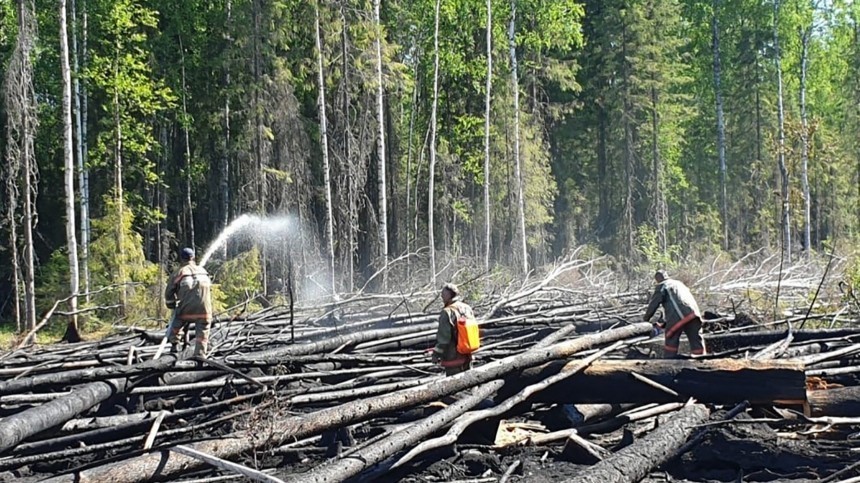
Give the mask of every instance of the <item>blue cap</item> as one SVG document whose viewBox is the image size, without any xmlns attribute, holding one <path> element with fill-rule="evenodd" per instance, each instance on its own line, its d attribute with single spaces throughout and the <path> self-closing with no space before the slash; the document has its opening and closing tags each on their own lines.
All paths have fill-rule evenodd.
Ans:
<svg viewBox="0 0 860 483">
<path fill-rule="evenodd" d="M 195 254 L 193 249 L 189 247 L 184 247 L 180 252 L 180 259 L 186 261 L 194 259 Z"/>
</svg>

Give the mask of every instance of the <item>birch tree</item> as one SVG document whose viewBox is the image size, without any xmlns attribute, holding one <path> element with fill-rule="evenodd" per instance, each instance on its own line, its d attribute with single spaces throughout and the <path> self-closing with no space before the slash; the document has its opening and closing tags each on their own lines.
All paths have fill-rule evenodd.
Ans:
<svg viewBox="0 0 860 483">
<path fill-rule="evenodd" d="M 514 126 L 513 146 L 514 168 L 514 181 L 516 189 L 517 217 L 521 267 L 522 274 L 528 273 L 527 241 L 525 226 L 525 209 L 523 172 L 520 154 L 520 117 L 518 68 L 516 46 L 516 12 L 517 4 L 516 0 L 511 0 L 511 15 L 508 34 L 510 53 L 512 89 L 513 94 Z"/>
<path fill-rule="evenodd" d="M 484 268 L 485 272 L 489 272 L 490 263 L 491 239 L 491 215 L 490 192 L 490 124 L 492 76 L 493 75 L 492 64 L 492 0 L 487 0 L 486 9 L 487 13 L 486 36 L 487 73 L 486 77 L 484 143 L 483 196 L 484 212 L 485 216 L 484 223 Z"/>
<path fill-rule="evenodd" d="M 373 4 L 376 35 L 375 41 L 376 59 L 376 75 L 377 87 L 376 98 L 378 133 L 377 149 L 378 165 L 377 182 L 379 203 L 378 210 L 378 225 L 380 254 L 382 261 L 383 290 L 387 289 L 388 247 L 387 204 L 386 173 L 386 153 L 384 111 L 384 89 L 382 73 L 382 51 L 381 47 L 383 32 L 380 16 L 380 0 L 374 0 Z"/>
<path fill-rule="evenodd" d="M 77 320 L 77 295 L 79 291 L 79 270 L 76 238 L 74 172 L 75 166 L 74 161 L 72 131 L 72 118 L 71 73 L 70 68 L 66 0 L 60 0 L 59 7 L 60 58 L 62 79 L 62 111 L 64 170 L 64 184 L 66 199 L 66 233 L 69 264 L 70 290 L 71 297 L 69 303 L 71 313 L 64 340 L 71 342 L 80 342 Z"/>
<path fill-rule="evenodd" d="M 317 0 L 314 5 L 315 13 L 315 40 L 317 55 L 318 108 L 320 121 L 321 149 L 322 150 L 325 200 L 325 220 L 326 246 L 330 276 L 330 280 L 332 295 L 336 294 L 334 258 L 334 240 L 332 195 L 331 184 L 331 173 L 328 149 L 328 142 L 324 76 L 322 43 L 320 31 L 320 6 L 321 0 Z"/>
<path fill-rule="evenodd" d="M 89 301 L 90 284 L 89 267 L 88 261 L 90 232 L 89 225 L 89 178 L 86 160 L 87 148 L 86 126 L 87 118 L 86 108 L 87 110 L 86 89 L 81 80 L 82 65 L 86 63 L 79 60 L 78 37 L 78 14 L 76 6 L 76 0 L 71 0 L 70 5 L 72 21 L 72 49 L 74 101 L 76 145 L 75 157 L 77 162 L 79 189 L 80 229 L 81 237 L 80 242 L 79 263 L 80 267 L 79 286 L 82 282 L 85 301 Z M 83 20 L 81 23 L 82 41 L 81 55 L 86 59 L 87 22 L 86 3 L 82 1 L 81 15 Z"/>
<path fill-rule="evenodd" d="M 436 283 L 436 270 L 434 224 L 434 185 L 436 161 L 437 116 L 439 84 L 439 34 L 440 8 L 441 0 L 436 0 L 435 4 L 434 25 L 434 57 L 433 80 L 433 87 L 430 124 L 430 134 L 429 147 L 430 151 L 428 187 L 428 237 L 430 264 L 430 281 L 435 287 Z"/>
</svg>

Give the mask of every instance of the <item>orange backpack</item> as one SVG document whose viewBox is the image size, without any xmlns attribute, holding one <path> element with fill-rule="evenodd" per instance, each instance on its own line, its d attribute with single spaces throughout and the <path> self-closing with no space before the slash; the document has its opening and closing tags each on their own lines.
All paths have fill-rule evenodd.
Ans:
<svg viewBox="0 0 860 483">
<path fill-rule="evenodd" d="M 476 319 L 470 309 L 463 310 L 462 307 L 455 306 L 455 310 L 457 314 L 456 326 L 457 340 L 457 344 L 456 349 L 459 354 L 465 355 L 469 355 L 476 351 L 480 346 L 480 330 Z"/>
</svg>

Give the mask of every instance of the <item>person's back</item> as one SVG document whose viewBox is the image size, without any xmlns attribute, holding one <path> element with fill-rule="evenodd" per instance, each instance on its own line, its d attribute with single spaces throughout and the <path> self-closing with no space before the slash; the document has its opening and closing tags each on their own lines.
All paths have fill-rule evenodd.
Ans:
<svg viewBox="0 0 860 483">
<path fill-rule="evenodd" d="M 458 287 L 453 284 L 444 284 L 441 294 L 444 306 L 440 314 L 436 340 L 436 345 L 433 350 L 433 360 L 440 363 L 447 375 L 454 375 L 467 370 L 471 368 L 472 359 L 471 354 L 463 354 L 457 351 L 458 335 L 457 320 L 461 316 L 474 321 L 474 315 L 471 307 L 462 301 Z"/>
<path fill-rule="evenodd" d="M 698 316 L 700 316 L 698 305 L 689 288 L 682 282 L 675 279 L 669 278 L 662 281 L 663 289 L 666 293 L 666 299 L 663 304 L 665 310 L 669 313 L 664 315 L 667 321 L 677 321 L 682 319 L 690 313 L 694 313 Z"/>
<path fill-rule="evenodd" d="M 168 307 L 175 310 L 167 331 L 167 336 L 171 346 L 171 352 L 177 352 L 180 336 L 188 322 L 195 322 L 195 355 L 199 357 L 206 357 L 208 353 L 208 341 L 213 311 L 212 309 L 211 292 L 212 283 L 208 273 L 205 269 L 194 262 L 194 251 L 190 248 L 185 248 L 179 253 L 182 264 L 172 275 L 165 290 L 165 301 Z"/>
<path fill-rule="evenodd" d="M 212 314 L 211 289 L 212 285 L 208 272 L 202 267 L 190 260 L 176 271 L 171 280 L 176 292 L 176 315 L 182 320 L 195 320 L 202 319 L 211 320 Z"/>
<path fill-rule="evenodd" d="M 656 286 L 644 316 L 644 321 L 649 321 L 659 306 L 663 306 L 663 322 L 654 325 L 665 330 L 664 335 L 665 339 L 664 352 L 665 357 L 673 358 L 677 357 L 681 333 L 686 334 L 693 355 L 702 355 L 706 353 L 704 341 L 701 335 L 702 324 L 698 305 L 689 288 L 682 282 L 671 278 L 662 270 L 658 270 L 655 274 Z"/>
</svg>

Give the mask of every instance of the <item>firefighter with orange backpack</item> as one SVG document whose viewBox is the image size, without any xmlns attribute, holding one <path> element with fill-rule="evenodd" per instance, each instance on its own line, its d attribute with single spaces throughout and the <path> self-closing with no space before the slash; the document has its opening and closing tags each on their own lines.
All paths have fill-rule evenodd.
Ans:
<svg viewBox="0 0 860 483">
<path fill-rule="evenodd" d="M 478 325 L 472 309 L 469 305 L 463 302 L 459 288 L 455 284 L 447 283 L 442 286 L 441 296 L 445 306 L 439 315 L 436 343 L 432 355 L 432 361 L 439 364 L 445 369 L 446 375 L 451 376 L 469 370 L 472 363 L 472 353 L 480 347 L 480 338 Z"/>
<path fill-rule="evenodd" d="M 648 322 L 661 304 L 663 308 L 663 322 L 654 324 L 657 328 L 665 330 L 664 358 L 677 358 L 681 334 L 686 334 L 690 347 L 691 355 L 706 355 L 705 344 L 701 334 L 702 321 L 699 309 L 696 301 L 689 289 L 683 282 L 673 279 L 663 270 L 657 270 L 654 277 L 657 284 L 643 319 Z"/>
</svg>

